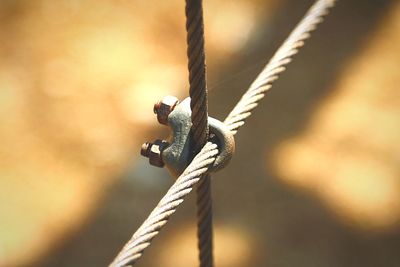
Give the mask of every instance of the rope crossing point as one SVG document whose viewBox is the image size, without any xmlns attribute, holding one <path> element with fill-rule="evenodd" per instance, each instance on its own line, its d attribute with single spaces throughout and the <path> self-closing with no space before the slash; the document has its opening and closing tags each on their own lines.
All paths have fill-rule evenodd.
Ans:
<svg viewBox="0 0 400 267">
<path fill-rule="evenodd" d="M 219 152 L 217 145 L 208 141 L 185 170 L 178 178 L 148 217 L 122 249 L 109 267 L 125 267 L 132 266 L 141 257 L 144 250 L 151 244 L 151 240 L 158 234 L 161 229 L 167 222 L 170 216 L 175 212 L 177 207 L 184 201 L 184 197 L 190 193 L 195 185 L 199 182 L 202 176 L 207 173 Z M 305 40 L 310 37 L 310 34 L 322 20 L 336 1 L 334 0 L 318 0 L 309 10 L 255 80 L 250 87 L 224 121 L 227 127 L 235 134 L 240 127 L 244 124 L 245 119 L 251 115 L 251 111 L 257 106 L 259 101 L 265 96 L 266 91 L 270 89 L 273 82 L 279 78 L 279 74 L 285 70 L 285 66 L 290 63 L 291 59 L 304 44 Z"/>
</svg>

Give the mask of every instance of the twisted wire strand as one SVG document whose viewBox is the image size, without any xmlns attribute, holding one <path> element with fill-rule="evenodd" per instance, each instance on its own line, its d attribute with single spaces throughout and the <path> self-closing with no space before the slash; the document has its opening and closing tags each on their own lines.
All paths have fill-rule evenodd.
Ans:
<svg viewBox="0 0 400 267">
<path fill-rule="evenodd" d="M 280 74 L 287 68 L 285 66 L 291 62 L 293 56 L 298 53 L 299 49 L 304 45 L 304 41 L 310 37 L 310 33 L 315 30 L 318 24 L 322 22 L 323 18 L 328 12 L 330 8 L 334 6 L 336 0 L 319 0 L 311 7 L 301 21 L 296 27 L 267 64 L 251 85 L 247 91 L 242 97 L 227 117 L 224 122 L 234 135 L 239 128 L 244 125 L 246 119 L 250 116 L 253 109 L 257 106 L 259 101 L 264 97 L 266 92 L 272 87 L 272 83 L 278 79 Z"/>
<path fill-rule="evenodd" d="M 209 132 L 208 125 L 208 106 L 206 80 L 206 74 L 204 40 L 204 28 L 202 0 L 186 0 L 186 5 L 185 9 L 186 17 L 187 40 L 188 50 L 187 48 L 189 76 L 189 94 L 191 98 L 191 111 L 192 128 L 191 147 L 194 155 L 199 152 L 208 139 Z M 198 243 L 200 267 L 213 267 L 212 220 L 211 175 L 204 175 L 201 179 L 197 186 L 196 193 L 197 219 L 197 229 Z"/>
<path fill-rule="evenodd" d="M 189 194 L 195 185 L 199 182 L 202 175 L 206 173 L 214 161 L 218 152 L 217 145 L 208 141 L 206 144 L 167 192 L 146 220 L 139 228 L 110 265 L 110 267 L 131 267 L 141 256 L 144 250 L 150 245 L 151 241 L 159 232 L 179 205 L 183 202 L 185 196 Z M 329 8 L 333 7 L 335 0 L 318 0 L 309 10 L 294 30 L 278 50 L 244 95 L 225 120 L 226 124 L 235 135 L 238 129 L 244 124 L 244 120 L 251 115 L 251 111 L 256 107 L 258 102 L 264 97 L 266 91 L 272 86 L 272 82 L 279 78 L 279 74 L 285 70 L 285 66 L 290 62 L 292 56 L 296 54 L 310 34 L 322 20 L 322 17 L 328 13 Z"/>
<path fill-rule="evenodd" d="M 189 69 L 189 85 L 190 83 L 189 93 L 191 100 L 190 106 L 191 106 L 192 113 L 191 117 L 193 126 L 192 129 L 192 136 L 193 144 L 192 144 L 194 155 L 198 153 L 207 141 L 208 137 L 208 106 L 207 99 L 206 74 L 204 40 L 203 10 L 202 5 L 202 0 L 186 0 L 186 5 L 185 9 L 186 17 L 187 43 L 188 71 Z"/>
<path fill-rule="evenodd" d="M 199 257 L 200 267 L 213 267 L 213 238 L 212 215 L 212 206 L 211 183 L 211 176 L 205 173 L 198 183 L 196 191 L 197 219 L 197 233 L 198 241 Z"/>
</svg>

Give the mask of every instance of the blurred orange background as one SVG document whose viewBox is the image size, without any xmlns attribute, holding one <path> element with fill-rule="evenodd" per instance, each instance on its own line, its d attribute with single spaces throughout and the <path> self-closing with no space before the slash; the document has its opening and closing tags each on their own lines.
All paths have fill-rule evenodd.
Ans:
<svg viewBox="0 0 400 267">
<path fill-rule="evenodd" d="M 165 170 L 149 166 L 146 159 L 138 157 L 141 142 L 167 137 L 168 130 L 157 124 L 152 109 L 153 103 L 168 94 L 183 98 L 188 94 L 184 1 L 70 0 L 0 0 L 0 267 L 106 266 L 145 218 L 173 182 Z M 216 266 L 400 266 L 400 146 L 400 5 L 398 1 L 381 0 L 365 1 L 340 1 L 271 90 L 236 138 L 237 151 L 229 167 L 213 176 Z M 204 1 L 210 116 L 223 119 L 313 1 L 241 0 Z M 197 266 L 194 196 L 190 196 L 136 266 Z"/>
</svg>

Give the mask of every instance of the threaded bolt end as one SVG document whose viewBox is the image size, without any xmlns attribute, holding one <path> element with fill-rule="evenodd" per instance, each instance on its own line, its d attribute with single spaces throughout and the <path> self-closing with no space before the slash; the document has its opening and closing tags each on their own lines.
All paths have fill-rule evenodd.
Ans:
<svg viewBox="0 0 400 267">
<path fill-rule="evenodd" d="M 148 158 L 149 157 L 152 144 L 153 143 L 146 142 L 142 144 L 140 154 L 143 156 Z"/>
</svg>

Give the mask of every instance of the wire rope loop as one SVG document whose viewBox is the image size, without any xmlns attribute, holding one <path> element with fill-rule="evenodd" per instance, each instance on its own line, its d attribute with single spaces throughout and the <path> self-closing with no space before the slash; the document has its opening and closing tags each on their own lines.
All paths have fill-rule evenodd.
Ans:
<svg viewBox="0 0 400 267">
<path fill-rule="evenodd" d="M 211 134 L 210 140 L 218 144 L 218 148 L 220 152 L 217 156 L 213 164 L 210 168 L 209 172 L 215 172 L 222 169 L 227 166 L 231 159 L 235 151 L 235 140 L 233 134 L 224 123 L 214 118 L 210 117 L 208 118 L 210 134 Z"/>
<path fill-rule="evenodd" d="M 162 159 L 165 165 L 171 174 L 176 177 L 179 176 L 190 163 L 192 159 L 192 151 L 191 147 L 193 126 L 191 120 L 190 98 L 187 98 L 177 105 L 175 107 L 168 117 L 168 123 L 167 123 L 171 130 L 171 136 L 168 145 L 162 152 Z M 220 152 L 216 157 L 216 159 L 209 169 L 209 172 L 215 172 L 226 166 L 229 162 L 235 150 L 235 142 L 233 134 L 224 123 L 209 116 L 208 121 L 210 132 L 210 140 L 217 144 Z"/>
</svg>

